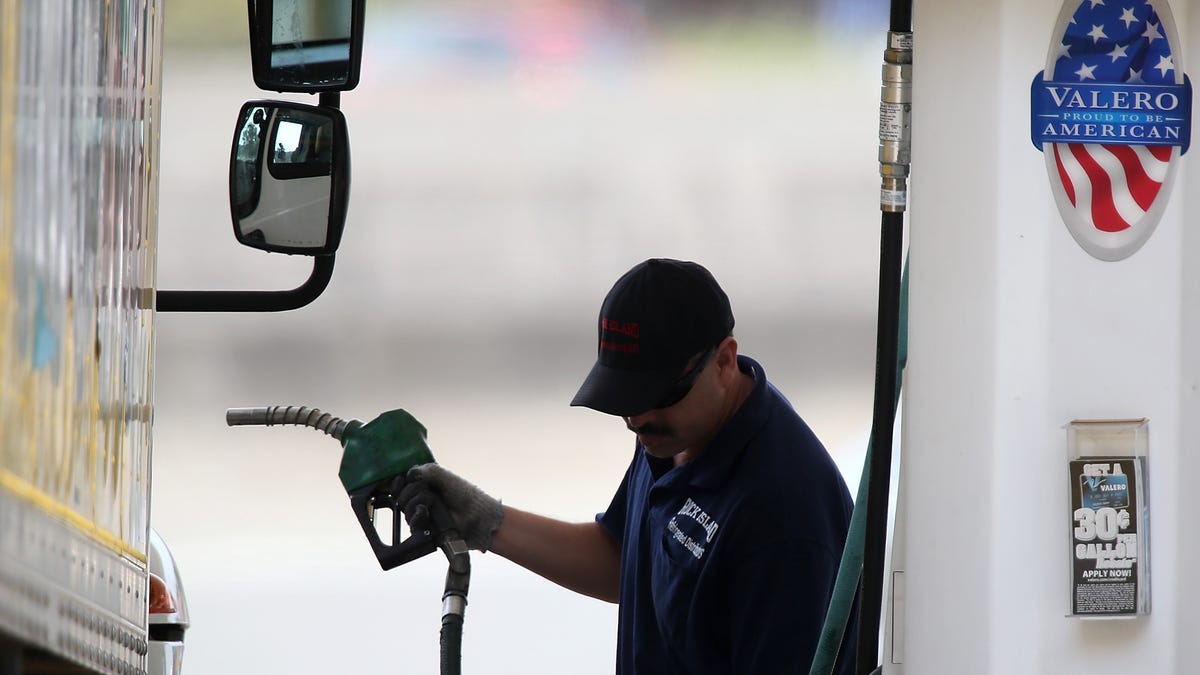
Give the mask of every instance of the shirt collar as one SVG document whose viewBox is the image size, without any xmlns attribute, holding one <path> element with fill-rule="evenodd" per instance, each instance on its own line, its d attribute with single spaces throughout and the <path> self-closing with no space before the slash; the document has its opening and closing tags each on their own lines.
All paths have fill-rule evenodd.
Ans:
<svg viewBox="0 0 1200 675">
<path fill-rule="evenodd" d="M 767 380 L 762 367 L 755 361 L 746 356 L 738 355 L 738 369 L 754 377 L 754 388 L 723 428 L 715 435 L 704 450 L 692 461 L 667 473 L 658 484 L 677 486 L 688 485 L 710 489 L 719 487 L 728 477 L 734 464 L 740 457 L 751 439 L 767 421 L 769 410 L 767 403 Z M 643 456 L 648 460 L 655 459 L 647 454 Z"/>
</svg>

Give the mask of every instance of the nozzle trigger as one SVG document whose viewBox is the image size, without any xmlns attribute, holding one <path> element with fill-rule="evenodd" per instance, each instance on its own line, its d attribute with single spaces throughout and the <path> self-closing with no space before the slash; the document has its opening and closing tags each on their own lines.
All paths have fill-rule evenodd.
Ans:
<svg viewBox="0 0 1200 675">
<path fill-rule="evenodd" d="M 412 515 L 418 518 L 411 526 L 411 534 L 402 540 L 402 519 L 396 497 L 405 483 L 403 476 L 383 479 L 350 492 L 351 506 L 382 568 L 388 570 L 424 556 L 438 548 L 430 521 L 437 520 L 429 514 L 429 508 L 423 504 L 414 505 Z M 370 513 L 377 508 L 392 508 L 394 515 L 392 521 L 391 544 L 382 542 Z M 426 524 L 420 526 L 416 524 L 422 517 Z"/>
</svg>

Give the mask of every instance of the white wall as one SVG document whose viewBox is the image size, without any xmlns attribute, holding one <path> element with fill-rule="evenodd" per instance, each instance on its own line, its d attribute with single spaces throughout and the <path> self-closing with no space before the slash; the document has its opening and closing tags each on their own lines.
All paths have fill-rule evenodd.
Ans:
<svg viewBox="0 0 1200 675">
<path fill-rule="evenodd" d="M 1096 261 L 1073 241 L 1055 207 L 1042 155 L 1029 142 L 1030 81 L 1044 67 L 1059 5 L 1041 0 L 925 0 L 914 9 L 915 42 L 912 187 L 910 196 L 911 258 L 910 356 L 905 385 L 901 487 L 907 507 L 899 517 L 907 558 L 893 563 L 905 572 L 904 665 L 892 672 L 998 674 L 1122 672 L 1161 674 L 1195 672 L 1189 646 L 1198 629 L 1196 581 L 1187 574 L 1198 547 L 1190 520 L 1179 515 L 1191 503 L 1189 470 L 1197 469 L 1197 396 L 1200 311 L 1199 276 L 1189 259 L 1200 252 L 1200 235 L 1194 233 L 1197 177 L 1187 169 L 1197 151 L 1184 155 L 1171 200 L 1155 233 L 1139 252 L 1118 263 Z M 1076 419 L 1149 418 L 1152 614 L 1134 619 L 1102 621 L 1069 618 L 1066 423 Z M 1186 1 L 1170 3 L 1180 34 L 1183 68 L 1197 61 L 1197 25 Z"/>
</svg>

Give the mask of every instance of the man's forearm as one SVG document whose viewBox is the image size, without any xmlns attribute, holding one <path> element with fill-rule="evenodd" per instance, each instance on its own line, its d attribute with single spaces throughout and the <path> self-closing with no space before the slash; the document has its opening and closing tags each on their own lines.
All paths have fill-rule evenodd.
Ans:
<svg viewBox="0 0 1200 675">
<path fill-rule="evenodd" d="M 505 506 L 503 520 L 492 541 L 490 550 L 568 589 L 593 597 L 611 602 L 617 602 L 619 582 L 619 546 L 597 522 L 570 523 L 549 518 Z"/>
</svg>

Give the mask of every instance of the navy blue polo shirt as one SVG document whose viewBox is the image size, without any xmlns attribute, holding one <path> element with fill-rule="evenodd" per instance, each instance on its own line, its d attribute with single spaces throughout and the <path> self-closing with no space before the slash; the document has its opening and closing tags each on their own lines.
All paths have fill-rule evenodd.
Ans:
<svg viewBox="0 0 1200 675">
<path fill-rule="evenodd" d="M 647 454 L 639 442 L 632 462 L 608 510 L 596 519 L 621 545 L 617 669 L 618 675 L 719 674 L 744 673 L 809 673 L 834 585 L 853 506 L 843 478 L 823 446 L 781 393 L 768 383 L 762 367 L 751 359 L 739 355 L 739 368 L 755 377 L 755 388 L 734 416 L 695 459 L 682 467 Z M 853 673 L 857 607 L 852 615 L 835 673 L 847 675 Z"/>
</svg>

